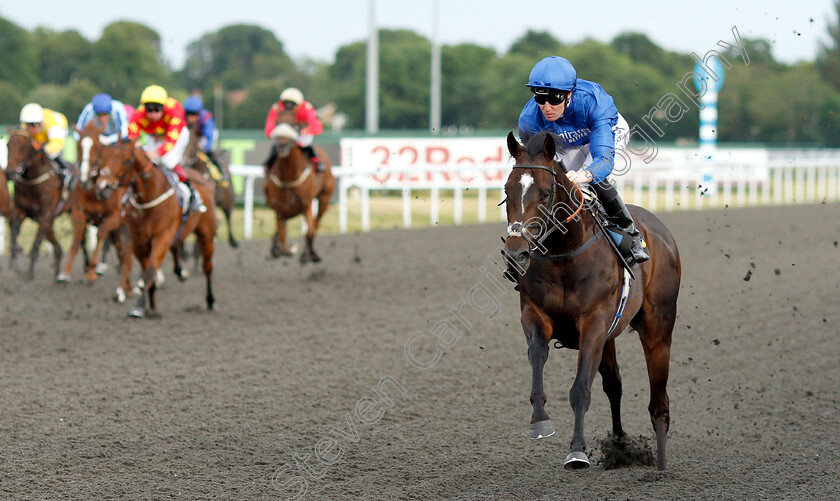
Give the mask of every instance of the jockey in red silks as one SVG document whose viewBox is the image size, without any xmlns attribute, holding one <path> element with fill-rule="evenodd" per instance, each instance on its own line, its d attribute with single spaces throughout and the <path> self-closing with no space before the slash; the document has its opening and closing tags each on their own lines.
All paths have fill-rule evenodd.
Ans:
<svg viewBox="0 0 840 501">
<path fill-rule="evenodd" d="M 274 139 L 273 133 L 275 129 L 278 114 L 282 111 L 291 109 L 295 111 L 295 120 L 300 129 L 296 143 L 320 173 L 324 168 L 324 164 L 318 158 L 312 146 L 314 136 L 321 134 L 323 130 L 323 126 L 317 116 L 317 112 L 310 102 L 305 101 L 302 92 L 296 88 L 287 88 L 281 94 L 278 101 L 273 104 L 267 116 L 264 132 L 267 138 Z M 266 171 L 270 168 L 277 155 L 276 148 L 273 143 L 265 165 Z"/>
<path fill-rule="evenodd" d="M 180 164 L 184 153 L 189 142 L 189 129 L 185 127 L 184 111 L 180 103 L 176 99 L 169 97 L 165 89 L 157 85 L 150 85 L 141 93 L 141 104 L 132 115 L 129 124 L 129 139 L 137 139 L 140 135 L 141 131 L 146 133 L 147 142 L 143 149 L 153 162 L 175 172 L 181 182 L 186 184 L 191 194 L 191 210 L 206 211 L 206 207 L 202 204 L 198 195 L 193 189 Z"/>
</svg>

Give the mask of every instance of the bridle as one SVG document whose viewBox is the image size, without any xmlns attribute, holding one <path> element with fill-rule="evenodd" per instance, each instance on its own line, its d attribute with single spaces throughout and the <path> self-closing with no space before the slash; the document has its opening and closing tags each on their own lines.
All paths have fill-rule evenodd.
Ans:
<svg viewBox="0 0 840 501">
<path fill-rule="evenodd" d="M 553 169 L 542 165 L 514 164 L 511 169 L 537 169 L 544 170 L 551 173 L 553 182 L 552 186 L 551 199 L 549 205 L 552 217 L 554 215 L 556 199 L 557 199 L 557 186 L 560 186 L 567 194 L 570 200 L 575 199 L 563 184 L 558 181 L 557 176 L 557 172 Z M 582 190 L 577 184 L 574 184 L 580 202 L 576 210 L 565 219 L 561 224 L 567 224 L 578 218 L 585 205 L 585 202 Z M 508 236 L 522 236 L 522 230 L 532 228 L 536 226 L 539 227 L 539 223 L 524 224 L 517 222 L 509 223 L 507 228 Z M 544 232 L 533 242 L 529 238 L 529 246 L 536 244 L 542 244 L 552 233 L 558 229 L 559 225 L 553 221 L 549 228 Z"/>
<path fill-rule="evenodd" d="M 39 155 L 38 150 L 30 143 L 35 154 L 28 154 L 27 157 L 16 166 L 13 171 L 14 175 L 14 181 L 18 182 L 24 185 L 33 186 L 40 184 L 56 174 L 53 168 L 49 168 L 46 172 L 33 179 L 27 179 L 22 176 L 29 168 L 33 166 Z M 28 134 L 22 131 L 15 131 L 10 135 L 24 137 L 28 142 L 31 138 Z"/>
</svg>

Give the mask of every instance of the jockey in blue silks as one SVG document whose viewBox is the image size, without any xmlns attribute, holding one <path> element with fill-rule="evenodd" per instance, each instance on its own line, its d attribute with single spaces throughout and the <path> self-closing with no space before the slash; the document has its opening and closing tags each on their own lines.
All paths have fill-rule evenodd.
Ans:
<svg viewBox="0 0 840 501">
<path fill-rule="evenodd" d="M 124 104 L 117 100 L 112 99 L 110 95 L 105 93 L 94 95 L 92 99 L 83 109 L 76 123 L 76 128 L 81 131 L 88 123 L 94 121 L 98 126 L 106 125 L 100 137 L 100 142 L 105 145 L 112 144 L 128 137 L 128 127 L 129 121 Z M 78 132 L 73 131 L 74 138 L 78 141 L 80 136 Z"/>
<path fill-rule="evenodd" d="M 186 125 L 191 129 L 197 123 L 199 136 L 198 143 L 199 149 L 205 154 L 207 158 L 212 164 L 208 166 L 210 173 L 214 180 L 218 182 L 222 181 L 222 176 L 221 165 L 213 152 L 213 146 L 218 135 L 213 114 L 204 108 L 202 98 L 196 95 L 191 95 L 184 100 L 183 105 L 185 116 Z"/>
<path fill-rule="evenodd" d="M 607 178 L 613 171 L 615 151 L 623 151 L 628 141 L 628 125 L 617 109 L 611 96 L 597 83 L 577 78 L 576 71 L 570 62 L 563 57 L 551 56 L 540 60 L 532 69 L 527 85 L 535 95 L 525 105 L 520 115 L 518 126 L 520 139 L 524 142 L 541 131 L 548 131 L 557 135 L 562 143 L 558 149 L 557 159 L 562 160 L 569 171 L 568 178 L 577 184 L 590 183 L 611 220 L 632 238 L 632 244 L 625 258 L 632 264 L 647 261 L 650 257 L 644 246 L 630 214 L 615 188 Z"/>
</svg>

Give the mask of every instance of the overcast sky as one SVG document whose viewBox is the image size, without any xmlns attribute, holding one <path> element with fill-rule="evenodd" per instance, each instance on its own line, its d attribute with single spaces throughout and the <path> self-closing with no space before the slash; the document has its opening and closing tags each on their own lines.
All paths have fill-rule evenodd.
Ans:
<svg viewBox="0 0 840 501">
<path fill-rule="evenodd" d="M 666 50 L 704 53 L 713 48 L 718 40 L 732 41 L 731 27 L 737 26 L 742 38 L 768 38 L 773 44 L 774 57 L 785 63 L 815 59 L 820 41 L 827 41 L 827 24 L 836 22 L 833 0 L 777 0 L 747 1 L 729 0 L 685 1 L 643 0 L 562 2 L 558 1 L 526 2 L 515 0 L 374 0 L 377 26 L 387 29 L 409 29 L 430 38 L 433 34 L 433 5 L 438 5 L 438 41 L 448 45 L 467 42 L 494 48 L 502 54 L 529 29 L 549 32 L 563 42 L 574 43 L 590 37 L 606 43 L 619 33 L 627 31 L 642 32 Z M 255 24 L 273 32 L 290 56 L 298 60 L 306 57 L 332 63 L 336 50 L 343 45 L 366 39 L 369 28 L 367 0 L 254 0 L 167 2 L 96 0 L 69 1 L 44 0 L 36 2 L 0 0 L 0 15 L 29 30 L 41 26 L 60 31 L 74 29 L 93 42 L 99 38 L 104 27 L 117 20 L 131 20 L 147 25 L 162 37 L 164 54 L 173 69 L 179 69 L 183 64 L 187 45 L 207 34 L 235 23 Z"/>
</svg>

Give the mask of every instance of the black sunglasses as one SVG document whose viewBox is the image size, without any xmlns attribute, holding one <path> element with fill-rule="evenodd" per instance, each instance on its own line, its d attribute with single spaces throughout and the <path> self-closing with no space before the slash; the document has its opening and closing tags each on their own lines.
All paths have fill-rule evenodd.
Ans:
<svg viewBox="0 0 840 501">
<path fill-rule="evenodd" d="M 151 113 L 163 111 L 164 108 L 163 105 L 157 104 L 147 104 L 146 103 L 145 108 L 147 112 L 153 112 Z"/>
<path fill-rule="evenodd" d="M 568 95 L 568 92 L 554 93 L 537 93 L 537 89 L 534 89 L 534 99 L 538 104 L 543 105 L 547 103 L 551 105 L 556 106 L 562 104 L 566 99 Z"/>
</svg>

